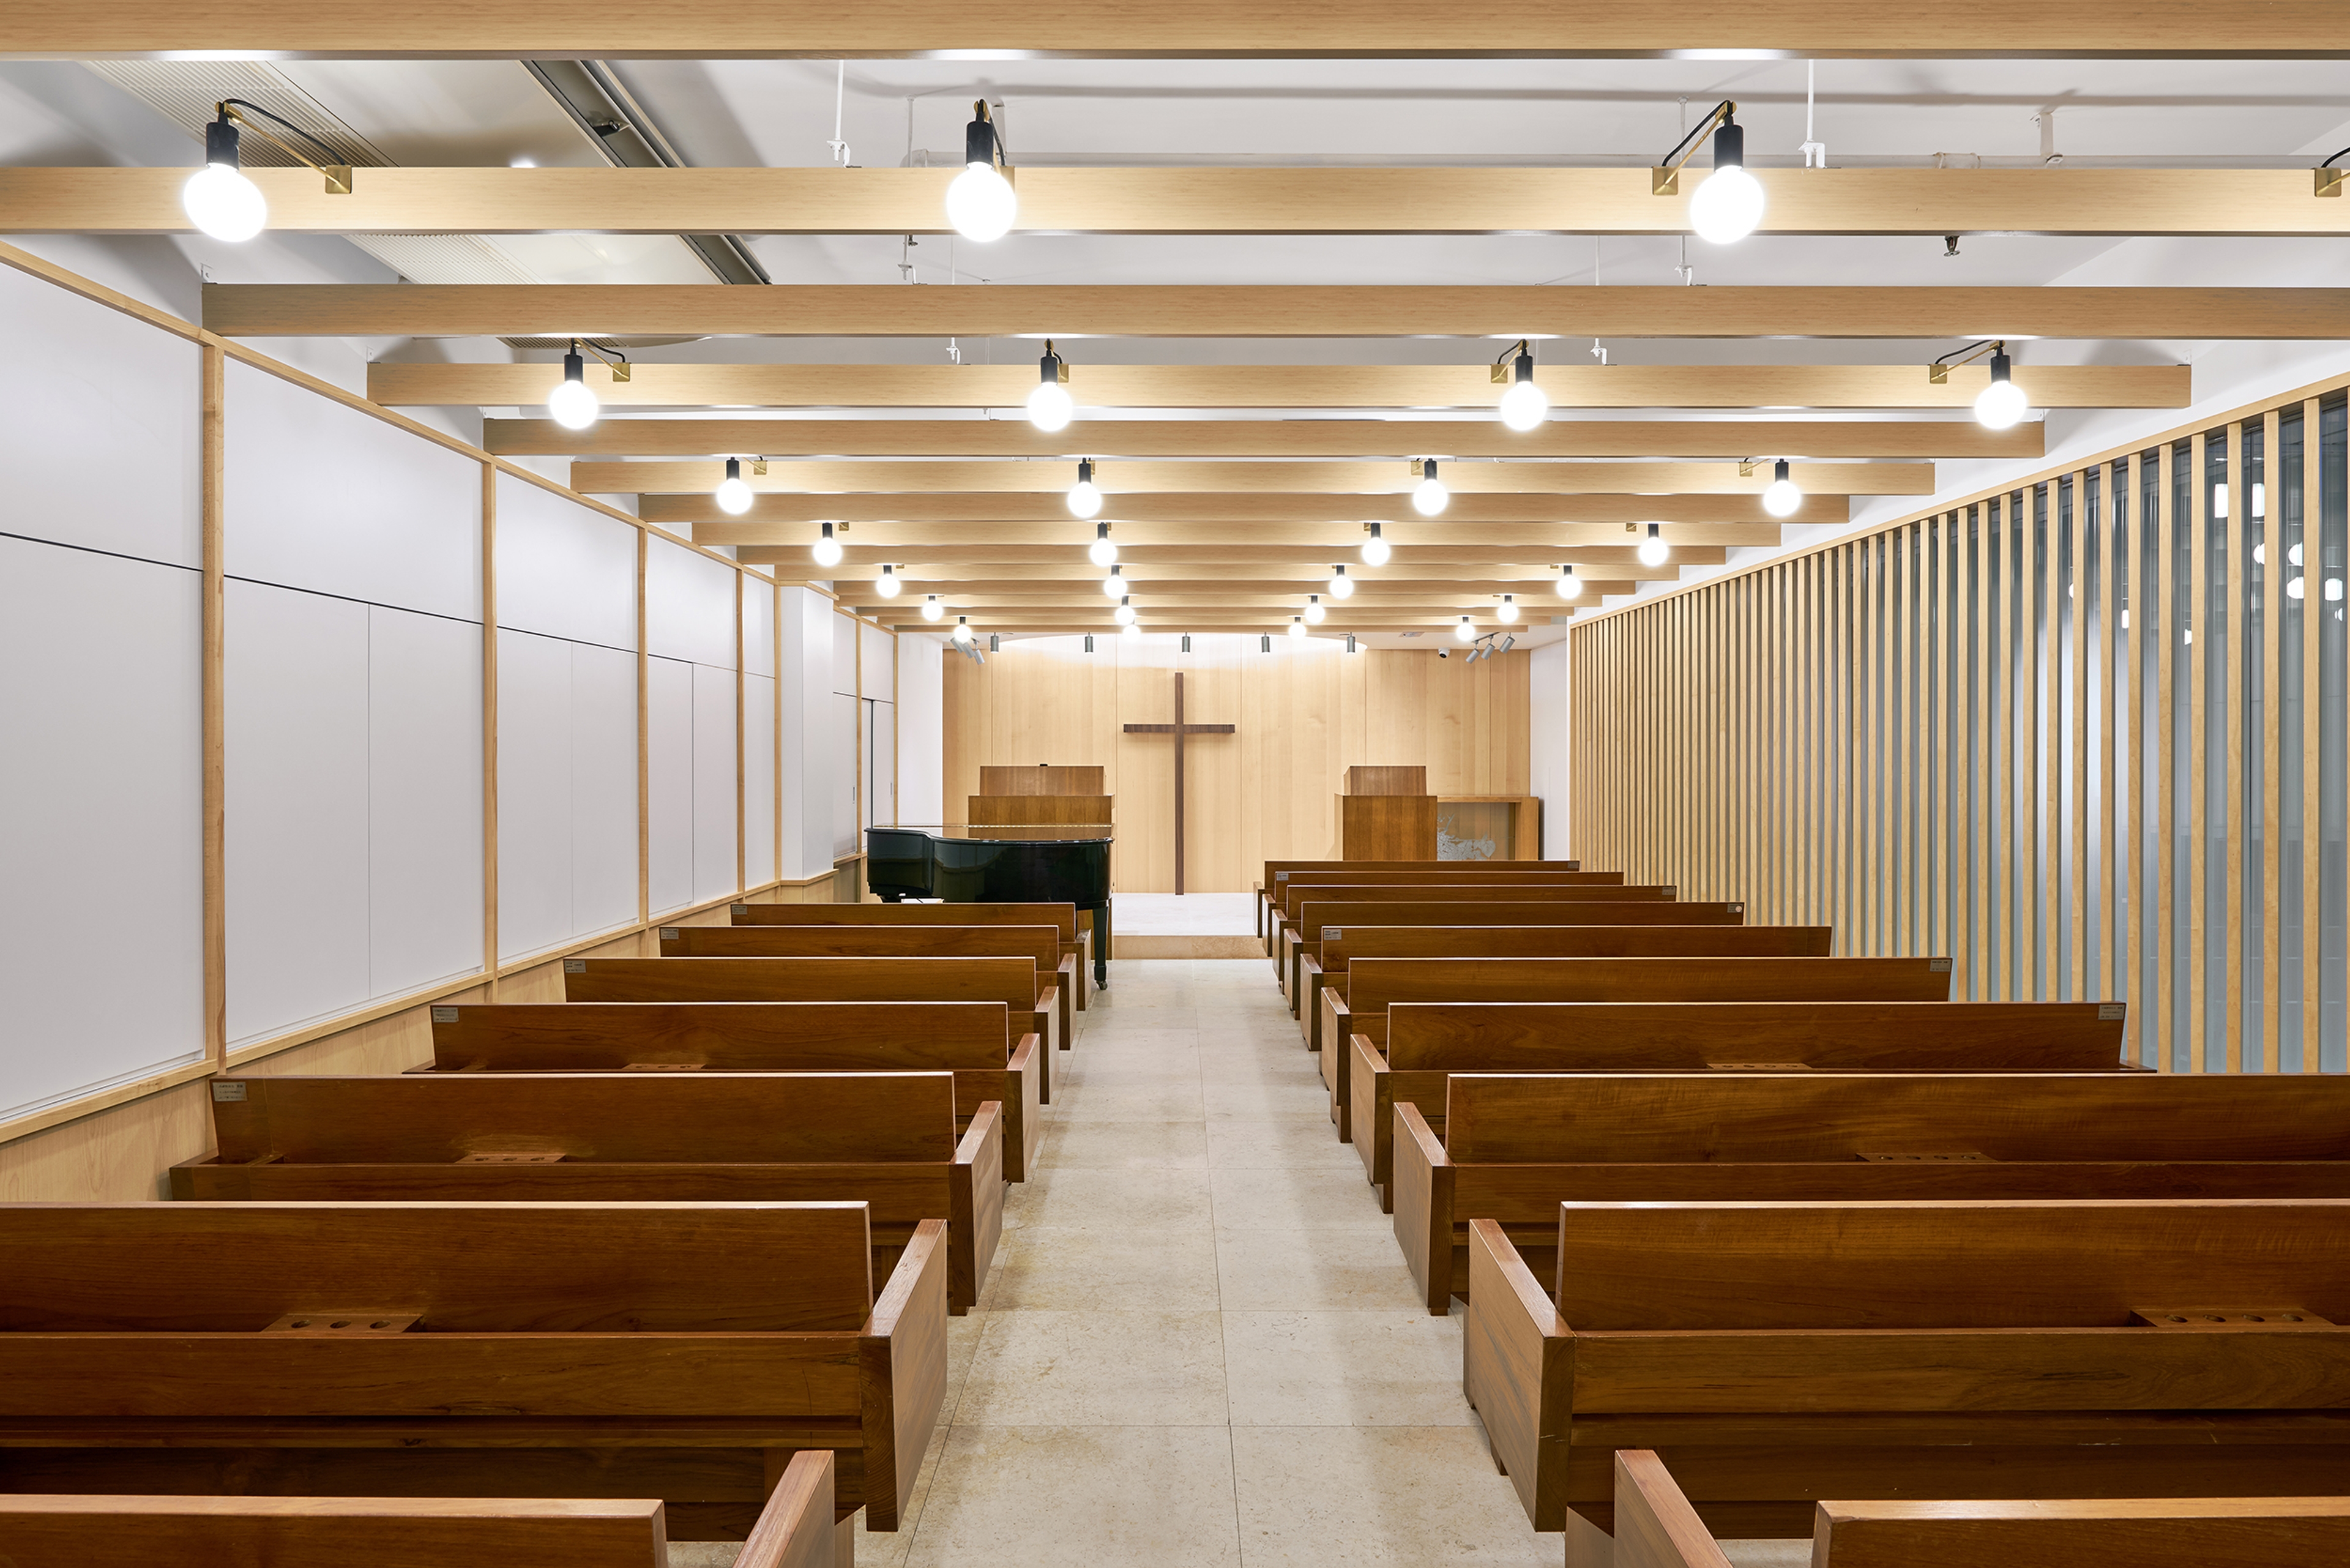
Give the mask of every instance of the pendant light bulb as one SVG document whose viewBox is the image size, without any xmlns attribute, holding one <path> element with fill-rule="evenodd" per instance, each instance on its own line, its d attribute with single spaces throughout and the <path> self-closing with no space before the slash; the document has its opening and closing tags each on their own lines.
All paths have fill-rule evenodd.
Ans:
<svg viewBox="0 0 2350 1568">
<path fill-rule="evenodd" d="M 957 624 L 951 632 L 951 639 L 956 644 L 967 646 L 971 643 L 973 634 L 968 625 L 967 617 L 959 617 Z"/>
<path fill-rule="evenodd" d="M 921 609 L 922 618 L 927 621 L 936 622 L 942 618 L 943 607 L 940 603 L 937 595 L 927 596 Z"/>
<path fill-rule="evenodd" d="M 834 537 L 834 524 L 828 521 L 821 524 L 820 537 L 813 548 L 812 555 L 817 565 L 828 567 L 838 565 L 843 557 L 843 548 Z"/>
<path fill-rule="evenodd" d="M 1497 619 L 1505 624 L 1514 623 L 1518 619 L 1519 612 L 1513 595 L 1503 595 L 1496 612 Z"/>
<path fill-rule="evenodd" d="M 1040 383 L 1031 391 L 1026 403 L 1027 417 L 1035 428 L 1048 434 L 1066 429 L 1073 417 L 1074 404 L 1062 379 L 1066 373 L 1066 364 L 1053 348 L 1048 338 L 1046 353 L 1040 358 Z"/>
<path fill-rule="evenodd" d="M 1762 215 L 1767 200 L 1762 187 L 1743 167 L 1743 130 L 1727 118 L 1714 134 L 1712 171 L 1691 196 L 1689 212 L 1691 224 L 1699 237 L 1714 244 L 1729 244 L 1752 234 Z"/>
<path fill-rule="evenodd" d="M 1017 192 L 998 166 L 998 140 L 983 102 L 974 106 L 978 115 L 968 124 L 966 135 L 966 167 L 948 186 L 946 207 L 949 223 L 960 236 L 976 243 L 992 243 L 1007 234 L 1017 215 Z"/>
<path fill-rule="evenodd" d="M 1360 548 L 1360 556 L 1364 564 L 1374 566 L 1383 566 L 1390 559 L 1391 548 L 1382 537 L 1382 524 L 1371 521 L 1368 524 L 1369 535 Z"/>
<path fill-rule="evenodd" d="M 1660 535 L 1659 524 L 1651 521 L 1647 526 L 1647 532 L 1638 549 L 1638 558 L 1642 565 L 1652 567 L 1663 566 L 1669 559 L 1669 547 Z"/>
<path fill-rule="evenodd" d="M 1311 624 L 1322 624 L 1326 618 L 1326 608 L 1323 606 L 1319 595 L 1311 595 L 1304 614 L 1305 620 Z"/>
<path fill-rule="evenodd" d="M 1473 641 L 1475 634 L 1470 616 L 1462 615 L 1455 629 L 1456 639 L 1464 643 Z"/>
<path fill-rule="evenodd" d="M 1095 566 L 1107 567 L 1115 564 L 1118 557 L 1118 547 L 1110 538 L 1108 523 L 1103 522 L 1097 524 L 1097 536 L 1088 548 L 1088 557 Z"/>
<path fill-rule="evenodd" d="M 1130 621 L 1124 626 L 1122 636 L 1130 639 L 1138 639 L 1142 635 L 1139 624 Z"/>
<path fill-rule="evenodd" d="M 2022 391 L 2012 381 L 2010 358 L 2002 348 L 1991 356 L 1990 380 L 1974 401 L 1975 417 L 1983 427 L 1996 431 L 2007 430 L 2018 423 L 2028 410 L 2029 403 Z"/>
<path fill-rule="evenodd" d="M 895 576 L 892 566 L 885 565 L 881 568 L 881 575 L 875 582 L 875 590 L 879 597 L 886 599 L 893 599 L 899 596 L 902 583 Z"/>
<path fill-rule="evenodd" d="M 1572 564 L 1565 564 L 1560 568 L 1560 576 L 1555 584 L 1556 596 L 1562 599 L 1573 599 L 1578 597 L 1582 590 L 1581 580 L 1576 576 Z"/>
<path fill-rule="evenodd" d="M 1335 566 L 1332 576 L 1327 586 L 1333 598 L 1343 599 L 1349 597 L 1354 590 L 1354 584 L 1347 575 L 1347 569 L 1344 564 Z"/>
<path fill-rule="evenodd" d="M 740 459 L 728 458 L 725 462 L 725 476 L 714 493 L 714 497 L 720 508 L 731 515 L 739 516 L 746 513 L 753 504 L 753 492 L 741 476 Z"/>
<path fill-rule="evenodd" d="M 182 187 L 183 210 L 198 229 L 213 238 L 232 242 L 250 240 L 266 225 L 268 205 L 257 186 L 241 171 L 238 146 L 241 132 L 224 109 L 219 118 L 206 127 L 206 163 Z"/>
<path fill-rule="evenodd" d="M 595 393 L 584 383 L 584 358 L 578 351 L 575 343 L 563 360 L 563 378 L 547 400 L 548 413 L 558 424 L 568 430 L 578 431 L 591 427 L 599 416 L 599 404 Z"/>
<path fill-rule="evenodd" d="M 1547 397 L 1534 379 L 1534 364 L 1531 352 L 1523 347 L 1513 360 L 1513 380 L 1500 400 L 1499 411 L 1505 427 L 1513 431 L 1527 432 L 1539 428 L 1546 420 L 1549 410 Z"/>
<path fill-rule="evenodd" d="M 1786 518 L 1794 514 L 1800 507 L 1804 498 L 1803 491 L 1791 479 L 1790 463 L 1785 460 L 1778 460 L 1774 465 L 1773 481 L 1763 493 L 1762 501 L 1765 509 L 1773 518 Z"/>
<path fill-rule="evenodd" d="M 1092 459 L 1080 460 L 1078 467 L 1078 478 L 1067 493 L 1067 505 L 1074 515 L 1083 520 L 1097 517 L 1103 506 L 1103 495 L 1094 481 L 1095 466 Z"/>
<path fill-rule="evenodd" d="M 1288 635 L 1293 639 L 1302 639 L 1307 635 L 1303 619 L 1299 617 L 1294 617 L 1288 628 Z"/>
<path fill-rule="evenodd" d="M 1105 596 L 1114 599 L 1120 597 L 1128 593 L 1128 586 L 1122 575 L 1122 567 L 1113 565 L 1109 569 L 1109 575 L 1101 580 L 1100 587 Z"/>
<path fill-rule="evenodd" d="M 1122 626 L 1131 626 L 1137 622 L 1137 614 L 1130 603 L 1130 597 L 1121 597 L 1120 601 L 1114 612 L 1114 619 Z"/>
<path fill-rule="evenodd" d="M 1424 516 L 1434 516 L 1441 514 L 1449 504 L 1450 492 L 1438 477 L 1436 459 L 1425 459 L 1421 466 L 1422 477 L 1411 494 L 1415 510 Z"/>
</svg>

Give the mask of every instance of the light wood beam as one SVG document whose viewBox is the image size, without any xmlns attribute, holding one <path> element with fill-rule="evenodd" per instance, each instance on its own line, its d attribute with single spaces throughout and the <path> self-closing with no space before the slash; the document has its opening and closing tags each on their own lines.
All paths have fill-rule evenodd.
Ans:
<svg viewBox="0 0 2350 1568">
<path fill-rule="evenodd" d="M 1763 453 L 1819 459 L 2028 459 L 2044 456 L 2044 424 L 2035 421 L 1992 431 L 1970 418 L 1924 421 L 1552 421 L 1532 432 L 1514 432 L 1488 419 L 1405 422 L 1382 420 L 1093 420 L 1048 435 L 1022 419 L 865 420 L 608 418 L 579 432 L 544 419 L 484 420 L 484 446 L 496 455 L 683 458 L 728 456 L 1048 458 L 1369 458 L 1396 456 L 1405 440 L 1430 441 L 1455 457 L 1734 459 Z"/>
<path fill-rule="evenodd" d="M 908 288 L 902 286 L 546 285 L 211 285 L 203 289 L 204 326 L 227 337 L 494 337 L 666 335 L 875 337 L 1496 337 L 1926 338 L 1960 337 L 2293 339 L 2350 337 L 2350 288 L 1879 286 L 1083 286 Z"/>
<path fill-rule="evenodd" d="M 941 539 L 968 538 L 973 523 L 1075 525 L 1062 491 L 1030 494 L 756 495 L 749 511 L 738 519 L 723 512 L 709 493 L 645 496 L 639 515 L 650 523 L 739 527 L 820 521 L 921 523 L 939 527 Z M 1850 514 L 1846 497 L 1808 495 L 1788 519 L 1773 519 L 1755 496 L 1554 496 L 1465 494 L 1454 497 L 1436 526 L 1598 524 L 1651 521 L 1747 527 L 1842 522 Z M 1260 537 L 1263 524 L 1342 525 L 1359 542 L 1363 522 L 1377 517 L 1397 540 L 1393 528 L 1428 526 L 1400 497 L 1227 494 L 1122 496 L 1114 519 L 1120 539 L 1134 526 L 1187 524 L 1164 538 L 1217 538 L 1214 528 L 1243 530 Z M 991 525 L 989 535 L 1009 537 L 1003 529 Z"/>
<path fill-rule="evenodd" d="M 1095 475 L 1111 512 L 1129 493 L 1289 493 L 1389 496 L 1408 494 L 1420 481 L 1418 469 L 1400 459 L 1388 462 L 1105 462 Z M 1451 465 L 1442 472 L 1447 487 L 1459 493 L 1751 494 L 1758 497 L 1773 480 L 1769 466 L 1743 474 L 1738 462 L 1477 462 Z M 1073 465 L 1036 462 L 770 462 L 764 475 L 745 468 L 742 478 L 756 493 L 1033 493 L 1055 482 L 1074 482 Z M 574 462 L 570 483 L 583 493 L 684 493 L 714 492 L 726 474 L 719 462 Z M 1856 463 L 1795 464 L 1791 476 L 1808 494 L 1931 495 L 1932 464 Z"/>
<path fill-rule="evenodd" d="M 1604 570 L 1610 576 L 1669 581 L 1677 579 L 1677 564 L 1718 564 L 1722 553 L 1674 542 L 1674 559 L 1656 568 L 1638 565 L 1628 546 L 1611 551 L 1576 549 L 1570 546 L 1461 546 L 1453 550 L 1425 549 L 1399 561 L 1473 574 L 1503 567 L 1540 573 L 1560 563 Z M 1050 545 L 937 546 L 913 551 L 887 546 L 849 547 L 837 572 L 875 572 L 888 563 L 912 580 L 942 566 L 984 567 L 993 572 L 1082 560 L 1076 542 Z M 1229 568 L 1283 565 L 1317 567 L 1326 575 L 1332 565 L 1344 562 L 1352 575 L 1389 571 L 1399 563 L 1377 569 L 1362 566 L 1350 549 L 1158 546 L 1122 552 L 1121 562 L 1130 573 L 1145 574 L 1169 565 L 1221 566 Z M 829 577 L 833 572 L 815 566 L 806 541 L 788 544 L 739 546 L 737 558 L 745 565 L 780 565 L 806 574 Z"/>
<path fill-rule="evenodd" d="M 1392 566 L 1511 556 L 1539 560 L 1619 553 L 1630 559 L 1639 540 L 1638 524 L 1459 524 L 1448 535 L 1433 524 L 1399 524 L 1382 534 L 1390 545 Z M 1021 524 L 994 524 L 981 532 L 967 526 L 883 522 L 835 525 L 847 559 L 897 560 L 910 554 L 931 559 L 1058 559 L 1076 556 L 1096 535 L 1091 526 Z M 1366 535 L 1360 524 L 1246 525 L 1183 527 L 1119 522 L 1111 530 L 1123 557 L 1215 562 L 1242 559 L 1356 559 Z M 694 540 L 706 546 L 810 546 L 819 535 L 815 524 L 730 522 L 693 524 Z M 1675 546 L 1769 547 L 1781 541 L 1778 526 L 1664 523 L 1660 535 Z"/>
<path fill-rule="evenodd" d="M 1498 593 L 1552 592 L 1554 563 L 1473 561 L 1459 565 L 1387 565 L 1375 568 L 1349 561 L 1349 573 L 1357 578 L 1357 597 L 1481 587 Z M 1295 593 L 1322 592 L 1333 563 L 1317 559 L 1218 565 L 1179 562 L 1120 562 L 1135 579 L 1164 591 L 1185 591 L 1191 587 Z M 1048 592 L 1063 590 L 1097 594 L 1107 569 L 1065 556 L 1060 562 L 1021 565 L 1015 574 L 999 563 L 889 562 L 901 585 L 952 583 L 958 591 Z M 1573 562 L 1589 581 L 1595 572 L 1627 580 L 1673 580 L 1679 566 L 1721 564 L 1727 557 L 1723 549 L 1683 546 L 1661 567 L 1641 566 L 1631 549 L 1564 551 L 1560 559 Z M 795 565 L 806 574 L 861 593 L 880 576 L 879 563 L 845 561 L 836 567 L 818 568 L 803 551 Z"/>
<path fill-rule="evenodd" d="M 642 364 L 621 384 L 600 364 L 588 369 L 585 380 L 608 407 L 1020 408 L 1038 380 L 1035 365 L 949 365 Z M 1959 368 L 1939 385 L 1921 364 L 1831 366 L 1544 366 L 1535 379 L 1558 408 L 1825 409 L 1970 409 L 1990 373 L 1981 365 Z M 1087 365 L 1079 355 L 1071 361 L 1068 389 L 1079 409 L 1496 408 L 1501 394 L 1483 366 Z M 369 366 L 368 396 L 384 406 L 540 406 L 563 376 L 556 364 L 378 364 Z M 2174 408 L 2191 400 L 2189 366 L 2018 367 L 2013 379 L 2037 408 Z M 1407 430 L 1399 439 L 1427 439 Z"/>
<path fill-rule="evenodd" d="M 303 169 L 248 169 L 268 200 L 270 228 L 283 234 L 943 234 L 950 168 L 383 168 L 359 169 L 348 195 L 328 194 L 317 173 Z M 1018 171 L 1019 233 L 1294 234 L 1561 233 L 1648 236 L 1689 233 L 1690 178 L 1675 196 L 1652 195 L 1649 168 L 1420 167 L 1028 167 Z M 2252 169 L 1752 169 L 1769 193 L 1761 234 L 2343 235 L 2350 232 L 2345 202 L 2317 198 L 2308 168 Z M 174 234 L 192 232 L 180 199 L 187 168 L 23 167 L 0 170 L 0 233 Z M 2133 19 L 2126 31 L 2146 36 L 2148 24 Z"/>
</svg>

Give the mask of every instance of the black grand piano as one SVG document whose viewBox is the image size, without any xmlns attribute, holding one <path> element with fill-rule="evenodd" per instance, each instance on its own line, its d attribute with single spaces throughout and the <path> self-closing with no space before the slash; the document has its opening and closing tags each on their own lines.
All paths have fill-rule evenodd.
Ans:
<svg viewBox="0 0 2350 1568">
<path fill-rule="evenodd" d="M 1109 829 L 1100 826 L 946 826 L 868 827 L 866 865 L 868 889 L 886 902 L 922 899 L 974 903 L 1068 902 L 1093 916 L 1096 987 L 1106 987 L 1110 939 Z"/>
</svg>

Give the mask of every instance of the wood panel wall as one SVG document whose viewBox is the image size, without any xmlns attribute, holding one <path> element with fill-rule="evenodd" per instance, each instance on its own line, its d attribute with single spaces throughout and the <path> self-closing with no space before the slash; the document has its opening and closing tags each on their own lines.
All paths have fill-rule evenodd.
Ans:
<svg viewBox="0 0 2350 1568">
<path fill-rule="evenodd" d="M 1840 953 L 1950 955 L 1958 998 L 2115 1001 L 2128 1006 L 2132 1046 L 2146 1064 L 2174 1071 L 2344 1071 L 2350 882 L 2345 843 L 2350 672 L 2344 578 L 2350 576 L 2350 416 L 2343 377 L 2146 443 L 1573 625 L 1569 681 L 1574 854 L 1698 898 L 1743 898 L 1754 922 L 1829 922 Z"/>
<path fill-rule="evenodd" d="M 1272 655 L 1253 637 L 1199 635 L 1186 655 L 1175 637 L 1098 637 L 1089 656 L 1076 637 L 1008 642 L 983 666 L 950 651 L 944 680 L 946 799 L 955 803 L 976 792 L 982 765 L 1101 764 L 1116 806 L 1115 888 L 1122 893 L 1173 890 L 1172 738 L 1124 734 L 1123 723 L 1172 722 L 1174 671 L 1184 671 L 1187 722 L 1237 724 L 1233 736 L 1191 736 L 1187 742 L 1187 882 L 1191 892 L 1245 891 L 1267 857 L 1337 856 L 1336 799 L 1350 764 L 1423 765 L 1437 794 L 1523 794 L 1529 789 L 1528 654 L 1515 651 L 1475 662 L 1414 650 L 1341 651 L 1335 640 L 1275 639 Z"/>
</svg>

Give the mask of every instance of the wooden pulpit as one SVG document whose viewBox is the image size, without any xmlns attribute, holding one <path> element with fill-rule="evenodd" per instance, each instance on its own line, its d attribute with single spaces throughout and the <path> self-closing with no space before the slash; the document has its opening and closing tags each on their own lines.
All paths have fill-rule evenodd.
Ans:
<svg viewBox="0 0 2350 1568">
<path fill-rule="evenodd" d="M 1104 792 L 1103 766 L 1038 766 L 1035 767 L 982 766 L 981 793 L 968 796 L 966 821 L 974 826 L 1078 826 L 1111 824 L 1113 798 Z"/>
<path fill-rule="evenodd" d="M 1437 800 L 1427 792 L 1425 766 L 1356 766 L 1347 769 L 1346 792 L 1339 796 L 1342 860 L 1435 860 L 1437 857 Z"/>
</svg>

